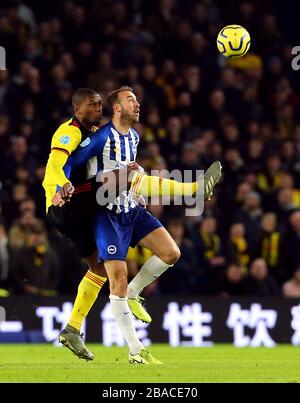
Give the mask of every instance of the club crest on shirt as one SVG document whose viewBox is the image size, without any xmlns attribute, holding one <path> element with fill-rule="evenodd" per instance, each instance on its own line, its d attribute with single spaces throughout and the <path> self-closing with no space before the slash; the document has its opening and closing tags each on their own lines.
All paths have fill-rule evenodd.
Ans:
<svg viewBox="0 0 300 403">
<path fill-rule="evenodd" d="M 70 137 L 65 135 L 66 136 L 62 136 L 60 139 L 60 142 L 65 145 L 70 143 L 71 139 Z"/>
<path fill-rule="evenodd" d="M 89 137 L 85 139 L 80 145 L 80 147 L 84 147 L 83 148 L 88 146 L 90 144 L 91 140 Z"/>
</svg>

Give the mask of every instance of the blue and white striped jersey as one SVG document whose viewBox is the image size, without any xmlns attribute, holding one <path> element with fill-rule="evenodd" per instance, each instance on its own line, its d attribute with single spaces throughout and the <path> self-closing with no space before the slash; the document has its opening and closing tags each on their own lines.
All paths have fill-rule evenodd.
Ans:
<svg viewBox="0 0 300 403">
<path fill-rule="evenodd" d="M 136 131 L 132 127 L 126 135 L 119 133 L 115 128 L 111 121 L 95 132 L 93 136 L 87 138 L 84 142 L 80 144 L 75 152 L 71 154 L 64 168 L 66 174 L 75 168 L 81 165 L 87 164 L 87 179 L 98 174 L 101 170 L 105 172 L 130 164 L 136 160 L 137 150 L 137 146 L 139 142 L 139 137 Z M 134 199 L 132 193 L 130 192 L 124 192 L 112 203 L 106 207 L 116 213 L 127 212 L 138 204 Z"/>
</svg>

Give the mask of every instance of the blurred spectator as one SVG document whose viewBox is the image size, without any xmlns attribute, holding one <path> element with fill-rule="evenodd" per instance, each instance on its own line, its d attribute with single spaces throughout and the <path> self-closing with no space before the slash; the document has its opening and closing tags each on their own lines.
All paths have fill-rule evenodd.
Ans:
<svg viewBox="0 0 300 403">
<path fill-rule="evenodd" d="M 260 190 L 267 193 L 276 190 L 280 186 L 281 178 L 283 173 L 281 169 L 281 160 L 276 154 L 267 158 L 265 170 L 258 174 L 258 186 Z"/>
<path fill-rule="evenodd" d="M 284 170 L 293 172 L 294 166 L 296 162 L 296 151 L 294 143 L 291 141 L 285 141 L 282 143 L 281 150 L 281 155 L 283 167 Z"/>
<path fill-rule="evenodd" d="M 223 129 L 223 136 L 222 134 L 223 140 L 223 145 L 225 149 L 236 149 L 241 150 L 242 145 L 240 137 L 239 130 L 237 126 L 233 121 L 228 121 L 230 122 L 225 123 L 222 129 Z"/>
<path fill-rule="evenodd" d="M 3 225 L 0 220 L 0 288 L 2 288 L 7 287 L 7 283 L 9 271 L 9 258 L 8 243 L 8 239 L 4 225 Z"/>
<path fill-rule="evenodd" d="M 216 290 L 216 294 L 225 297 L 231 297 L 242 296 L 245 291 L 245 283 L 243 275 L 243 268 L 236 264 L 229 265 L 224 274 L 220 279 L 217 285 Z"/>
<path fill-rule="evenodd" d="M 295 209 L 295 207 L 293 203 L 293 193 L 291 189 L 287 188 L 283 188 L 278 191 L 277 196 L 277 205 L 274 210 L 278 218 L 279 225 L 281 229 L 284 229 L 286 225 L 288 218 L 293 210 Z"/>
<path fill-rule="evenodd" d="M 263 155 L 264 147 L 263 142 L 257 139 L 251 139 L 248 145 L 247 165 L 247 169 L 249 169 L 249 171 L 256 172 L 256 173 L 262 170 L 263 166 Z"/>
<path fill-rule="evenodd" d="M 14 137 L 11 139 L 10 152 L 6 154 L 6 155 L 1 163 L 1 178 L 6 182 L 13 179 L 13 176 L 19 166 L 22 166 L 29 170 L 30 174 L 33 174 L 36 162 L 32 157 L 28 155 L 28 149 L 26 140 L 22 137 Z"/>
<path fill-rule="evenodd" d="M 41 225 L 41 221 L 36 218 L 35 213 L 36 208 L 33 199 L 24 199 L 21 203 L 19 209 L 20 214 L 20 218 L 14 222 L 9 231 L 9 244 L 12 249 L 15 250 L 19 249 L 25 246 L 26 241 L 28 233 L 30 232 L 35 225 Z"/>
<path fill-rule="evenodd" d="M 210 293 L 212 291 L 211 287 L 213 287 L 216 280 L 223 272 L 225 263 L 225 258 L 223 255 L 221 240 L 216 231 L 217 229 L 217 224 L 215 218 L 211 217 L 204 217 L 197 231 L 195 231 L 193 238 L 199 263 L 198 270 L 198 275 L 201 282 L 201 287 L 204 287 L 204 292 Z"/>
<path fill-rule="evenodd" d="M 222 117 L 227 113 L 225 105 L 226 100 L 225 95 L 223 91 L 218 89 L 216 89 L 210 94 L 209 101 L 208 109 L 206 112 L 206 118 L 207 126 L 208 128 L 212 127 L 216 127 L 221 117 Z"/>
<path fill-rule="evenodd" d="M 294 298 L 299 298 L 300 296 L 300 267 L 298 266 L 294 273 L 292 278 L 283 284 L 282 290 L 285 297 Z"/>
<path fill-rule="evenodd" d="M 255 259 L 252 263 L 250 269 L 250 273 L 249 277 L 245 281 L 245 295 L 254 295 L 262 297 L 272 296 L 280 294 L 280 289 L 278 285 L 274 279 L 268 273 L 268 268 L 264 259 Z"/>
<path fill-rule="evenodd" d="M 195 147 L 192 143 L 186 143 L 183 148 L 182 153 L 181 161 L 180 164 L 180 168 L 182 171 L 186 170 L 195 171 L 200 168 L 199 167 L 199 162 L 198 155 L 197 151 Z"/>
<path fill-rule="evenodd" d="M 229 234 L 229 239 L 227 249 L 227 261 L 230 263 L 234 263 L 243 268 L 246 269 L 250 260 L 250 258 L 247 241 L 245 237 L 245 228 L 243 224 L 239 223 L 235 223 L 230 227 Z"/>
<path fill-rule="evenodd" d="M 282 246 L 282 260 L 284 265 L 285 271 L 284 279 L 287 279 L 291 277 L 296 269 L 300 263 L 300 211 L 295 211 L 290 215 L 289 220 L 289 224 L 288 229 L 283 241 Z"/>
<path fill-rule="evenodd" d="M 237 185 L 242 179 L 245 172 L 244 162 L 241 157 L 240 152 L 238 148 L 228 148 L 225 153 L 225 158 L 224 169 L 229 175 L 224 176 L 223 183 L 224 187 L 228 188 L 228 190 L 233 192 Z"/>
<path fill-rule="evenodd" d="M 159 111 L 157 107 L 153 105 L 148 108 L 146 114 L 147 112 L 146 117 L 145 128 L 143 132 L 143 140 L 149 142 L 157 141 L 159 142 L 163 139 L 164 139 L 166 135 L 166 131 L 165 129 L 161 124 Z"/>
<path fill-rule="evenodd" d="M 277 281 L 281 282 L 283 277 L 283 273 L 281 271 L 281 265 L 285 265 L 282 261 L 281 252 L 281 244 L 282 240 L 281 234 L 278 230 L 277 225 L 277 218 L 275 214 L 270 212 L 264 214 L 261 219 L 261 237 L 258 243 L 258 247 L 255 255 L 258 259 L 258 257 L 262 257 L 265 261 L 270 270 L 270 274 L 277 279 Z"/>
<path fill-rule="evenodd" d="M 8 138 L 9 131 L 8 133 L 10 122 L 8 116 L 4 115 L 0 115 L 0 154 L 1 160 L 3 159 L 4 155 L 4 150 L 6 150 L 8 146 L 9 140 L 9 136 Z"/>
<path fill-rule="evenodd" d="M 249 251 L 252 256 L 259 237 L 260 220 L 262 215 L 261 198 L 258 193 L 254 192 L 248 192 L 245 197 L 245 201 L 243 207 L 236 214 L 233 221 L 244 224 L 246 231 L 246 238 L 248 242 Z"/>
<path fill-rule="evenodd" d="M 26 235 L 24 245 L 20 250 L 12 252 L 12 266 L 11 274 L 13 281 L 15 292 L 29 294 L 34 294 L 46 296 L 52 296 L 56 294 L 56 289 L 58 284 L 59 270 L 57 255 L 49 246 L 46 233 L 44 229 L 40 224 L 36 223 Z"/>
<path fill-rule="evenodd" d="M 221 185 L 222 193 L 224 198 L 223 202 L 223 206 L 226 213 L 223 218 L 227 224 L 227 228 L 230 226 L 237 211 L 241 210 L 245 203 L 246 196 L 251 192 L 252 188 L 250 184 L 246 182 L 243 182 L 237 185 L 236 189 L 224 187 L 224 180 Z"/>
<path fill-rule="evenodd" d="M 165 154 L 168 165 L 170 170 L 177 169 L 179 168 L 179 163 L 181 151 L 182 143 L 181 132 L 182 126 L 180 121 L 177 117 L 173 116 L 168 119 L 166 127 L 167 129 L 166 137 L 161 141 L 161 149 L 164 156 Z"/>
<path fill-rule="evenodd" d="M 291 199 L 292 197 L 291 203 L 294 208 L 300 208 L 300 190 L 295 187 L 294 184 L 294 179 L 292 175 L 287 173 L 286 173 L 282 175 L 280 187 L 283 189 L 287 189 L 286 188 L 291 190 Z"/>
</svg>

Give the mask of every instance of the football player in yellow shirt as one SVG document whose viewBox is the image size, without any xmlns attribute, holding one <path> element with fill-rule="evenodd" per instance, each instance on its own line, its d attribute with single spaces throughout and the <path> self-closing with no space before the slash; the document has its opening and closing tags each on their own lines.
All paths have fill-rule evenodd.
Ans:
<svg viewBox="0 0 300 403">
<path fill-rule="evenodd" d="M 65 200 L 69 200 L 74 191 L 74 186 L 86 182 L 86 167 L 82 167 L 71 173 L 66 170 L 66 164 L 69 157 L 78 147 L 84 147 L 89 143 L 91 135 L 97 128 L 102 117 L 102 101 L 100 95 L 92 89 L 86 88 L 76 90 L 72 98 L 72 103 L 74 110 L 74 116 L 66 122 L 60 125 L 52 137 L 51 150 L 47 164 L 43 185 L 46 195 L 46 208 L 49 221 L 62 233 L 71 239 L 80 255 L 87 262 L 89 269 L 79 285 L 78 294 L 66 332 L 69 330 L 68 348 L 81 358 L 92 360 L 93 356 L 84 345 L 80 333 L 80 328 L 83 321 L 97 297 L 99 292 L 107 279 L 103 264 L 97 263 L 97 249 L 93 235 L 93 214 L 94 204 L 88 192 L 78 192 L 77 196 L 73 198 L 72 203 L 67 203 L 61 208 L 55 205 L 55 194 L 60 190 Z M 88 183 L 83 188 L 88 191 Z"/>
</svg>

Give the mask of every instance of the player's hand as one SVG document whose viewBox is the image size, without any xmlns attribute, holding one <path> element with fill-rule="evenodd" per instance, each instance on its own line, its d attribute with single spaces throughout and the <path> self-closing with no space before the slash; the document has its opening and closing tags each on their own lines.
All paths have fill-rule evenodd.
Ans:
<svg viewBox="0 0 300 403">
<path fill-rule="evenodd" d="M 145 199 L 142 195 L 132 194 L 133 198 L 136 202 L 137 203 L 142 207 L 146 209 L 147 205 Z"/>
<path fill-rule="evenodd" d="M 54 196 L 51 201 L 52 203 L 52 205 L 62 207 L 65 203 L 65 202 L 62 198 L 60 191 L 58 192 L 54 195 Z"/>
<path fill-rule="evenodd" d="M 73 185 L 72 184 L 68 182 L 69 183 L 64 184 L 62 188 L 60 190 L 61 197 L 65 202 L 69 202 L 72 196 L 75 189 Z"/>
<path fill-rule="evenodd" d="M 139 163 L 133 162 L 129 164 L 128 163 L 128 168 L 130 168 L 132 170 L 137 171 L 143 173 L 144 171 L 143 167 L 138 164 Z"/>
<path fill-rule="evenodd" d="M 146 209 L 146 203 L 145 198 L 141 195 L 137 195 L 136 198 L 137 198 L 137 202 L 138 202 L 140 206 Z"/>
</svg>

